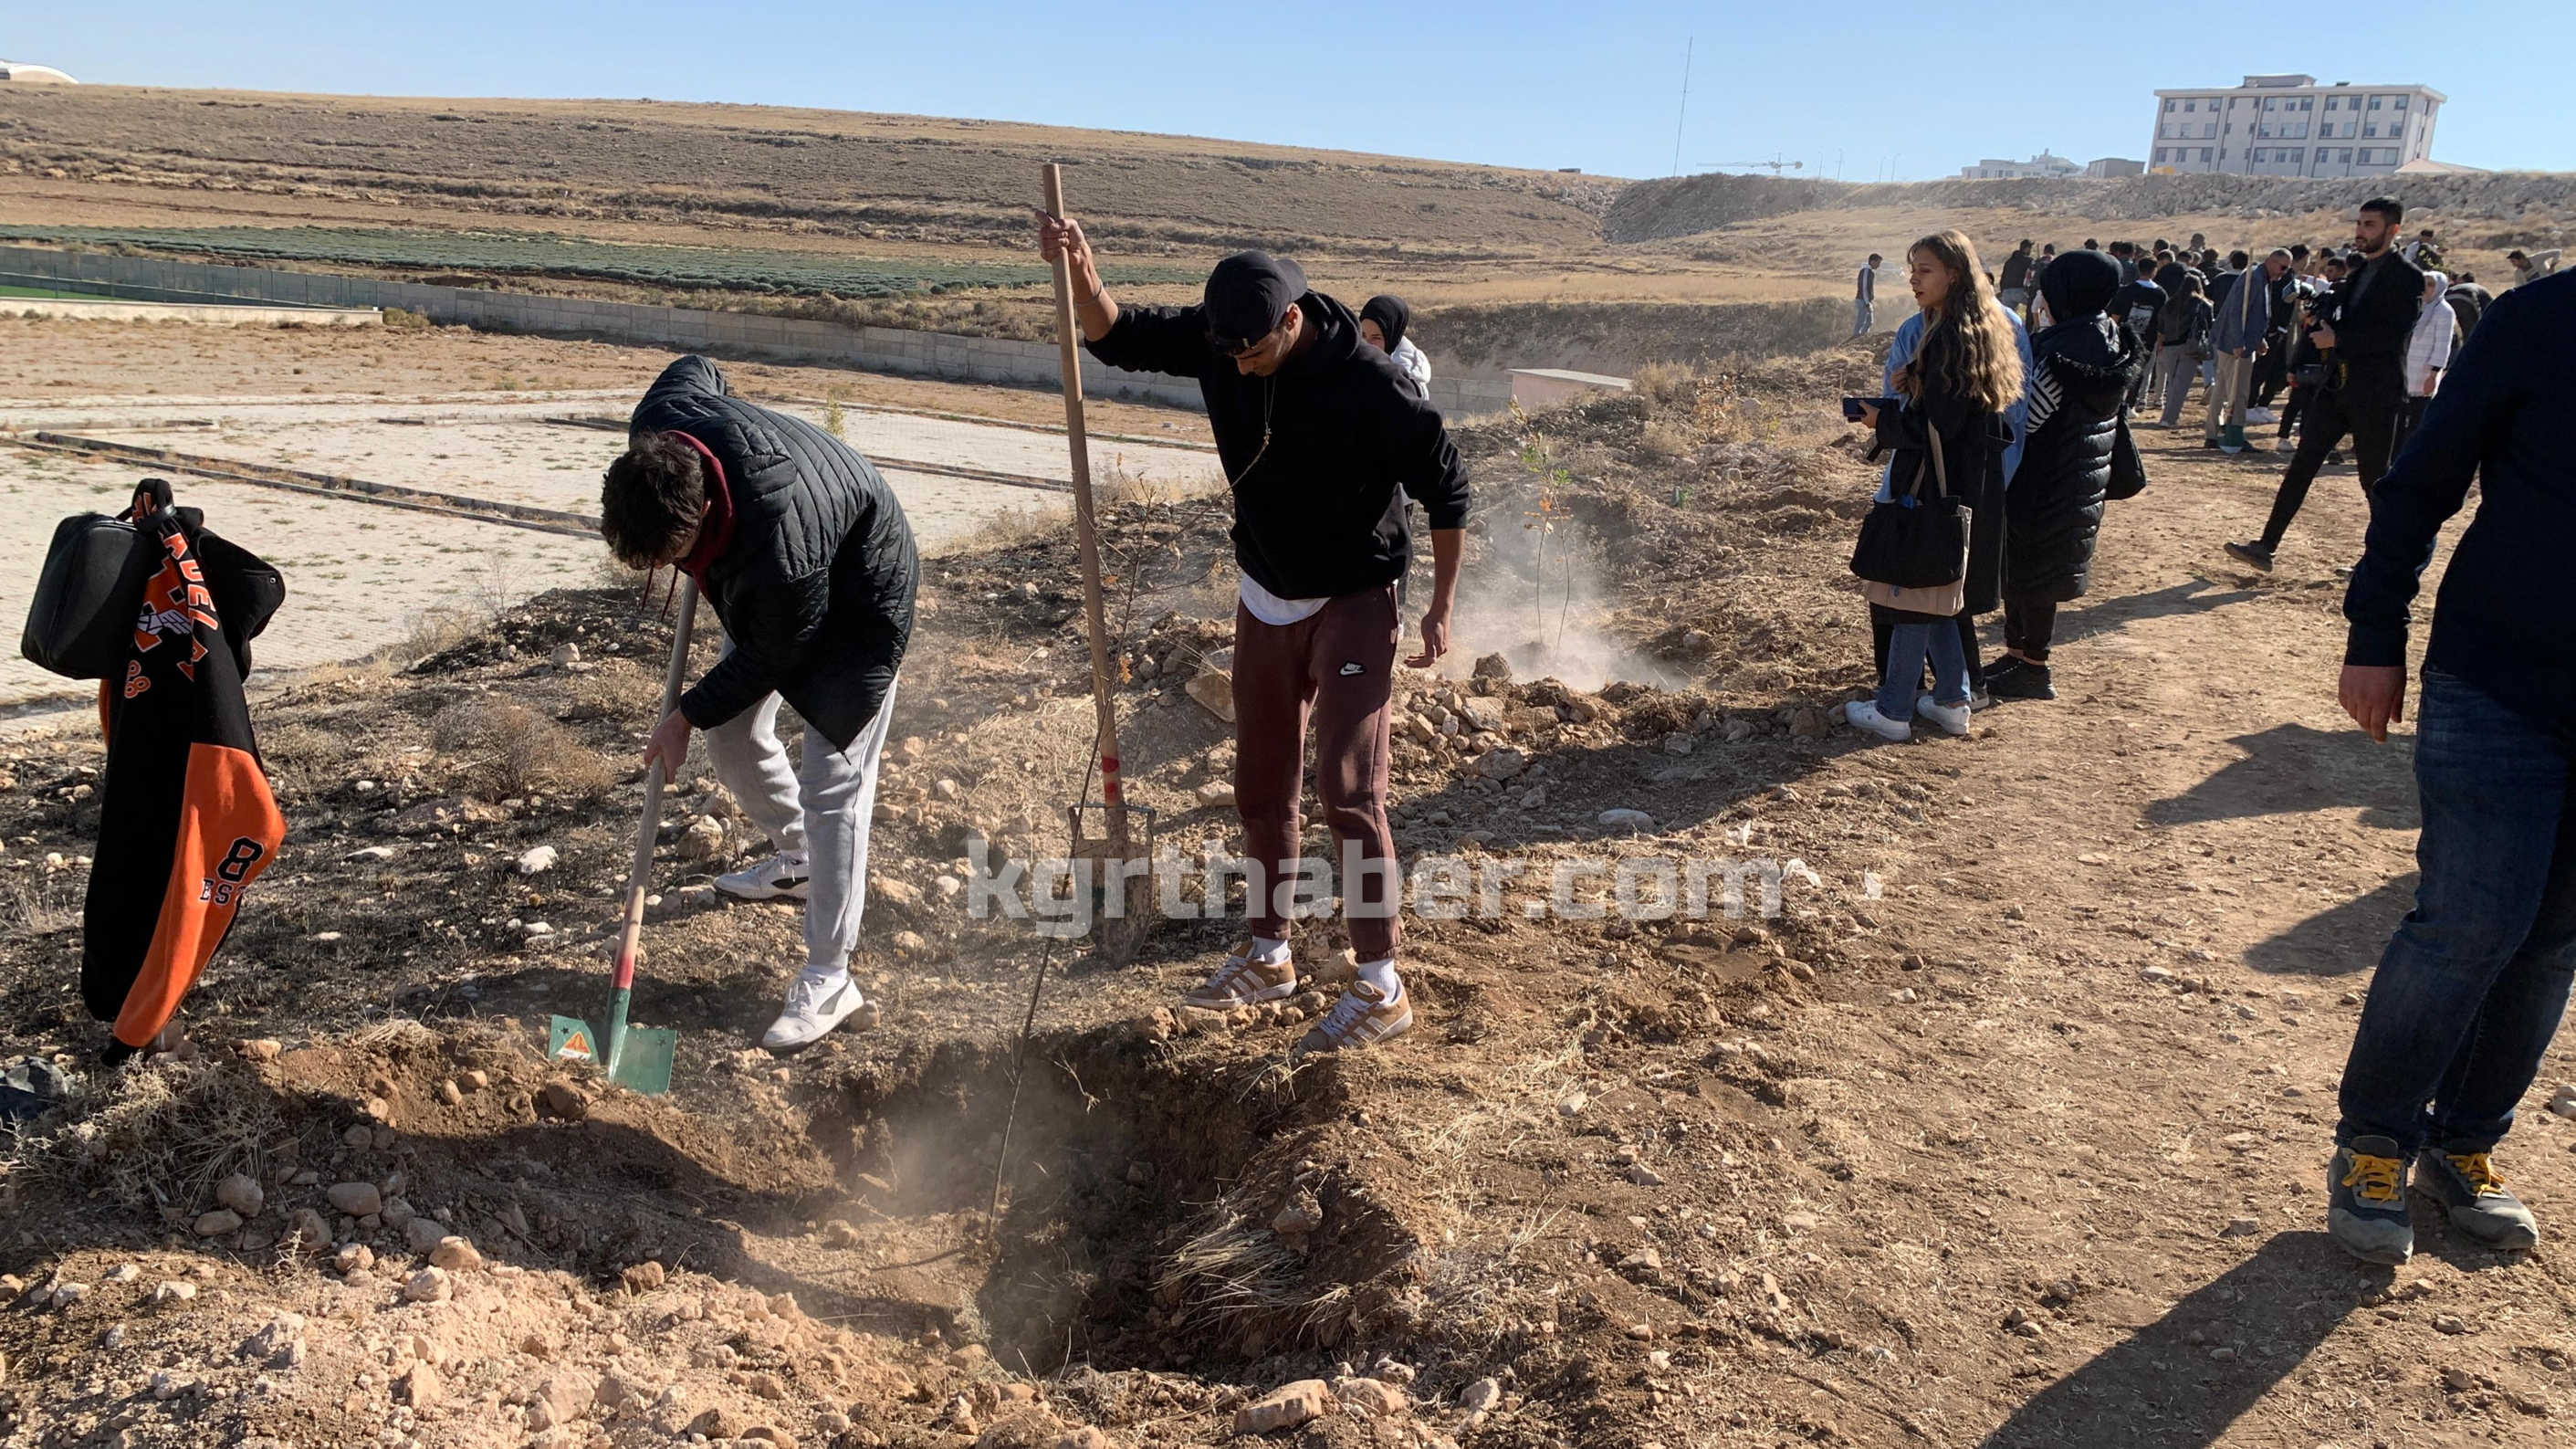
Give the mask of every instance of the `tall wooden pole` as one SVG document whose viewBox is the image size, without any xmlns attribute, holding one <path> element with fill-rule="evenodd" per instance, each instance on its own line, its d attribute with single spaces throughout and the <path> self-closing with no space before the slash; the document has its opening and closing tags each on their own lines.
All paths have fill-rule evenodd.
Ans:
<svg viewBox="0 0 2576 1449">
<path fill-rule="evenodd" d="M 1110 842 L 1116 858 L 1123 862 L 1131 855 L 1128 815 L 1123 795 L 1114 692 L 1116 684 L 1106 628 L 1103 588 L 1087 442 L 1080 359 L 1081 331 L 1076 315 L 1069 257 L 1061 254 L 1052 263 L 1062 379 L 1070 452 L 1076 537 L 1081 569 L 1098 729 L 1102 791 Z M 1060 166 L 1048 162 L 1043 168 L 1044 209 L 1053 218 L 1066 216 Z"/>
</svg>

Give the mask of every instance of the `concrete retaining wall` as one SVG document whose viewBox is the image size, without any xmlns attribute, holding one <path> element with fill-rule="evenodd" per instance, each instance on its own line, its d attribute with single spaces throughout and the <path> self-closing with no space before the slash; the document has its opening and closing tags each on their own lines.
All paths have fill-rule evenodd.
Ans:
<svg viewBox="0 0 2576 1449">
<path fill-rule="evenodd" d="M 712 353 L 835 363 L 883 372 L 1000 384 L 1054 386 L 1060 373 L 1054 344 L 843 324 L 746 313 L 666 307 L 401 282 L 369 277 L 202 264 L 117 255 L 0 246 L 0 271 L 62 284 L 67 291 L 97 288 L 158 299 L 251 298 L 322 308 L 401 308 L 438 322 L 492 331 L 575 337 Z M 1194 382 L 1112 368 L 1085 358 L 1086 394 L 1198 409 L 1203 405 Z M 1430 401 L 1451 416 L 1501 411 L 1511 399 L 1507 380 L 1434 379 Z"/>
</svg>

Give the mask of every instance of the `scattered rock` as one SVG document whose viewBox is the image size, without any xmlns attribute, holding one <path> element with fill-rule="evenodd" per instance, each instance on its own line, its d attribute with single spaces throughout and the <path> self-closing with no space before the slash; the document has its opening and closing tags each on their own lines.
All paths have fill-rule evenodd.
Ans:
<svg viewBox="0 0 2576 1449">
<path fill-rule="evenodd" d="M 1196 803 L 1203 808 L 1231 807 L 1237 802 L 1233 783 L 1225 780 L 1212 780 L 1201 785 L 1196 792 Z"/>
<path fill-rule="evenodd" d="M 383 1204 L 382 1194 L 374 1183 L 362 1182 L 340 1182 L 328 1188 L 326 1196 L 334 1209 L 348 1216 L 361 1218 L 381 1212 Z"/>
<path fill-rule="evenodd" d="M 229 1209 L 217 1209 L 202 1214 L 195 1219 L 194 1228 L 196 1235 L 202 1238 L 217 1237 L 237 1231 L 244 1223 L 241 1215 Z"/>
<path fill-rule="evenodd" d="M 1655 820 L 1645 812 L 1629 808 L 1613 808 L 1601 812 L 1596 818 L 1596 824 L 1608 829 L 1642 832 L 1652 831 L 1655 827 Z"/>
<path fill-rule="evenodd" d="M 559 861 L 559 851 L 554 845 L 542 844 L 525 851 L 516 858 L 515 871 L 522 876 L 533 876 L 553 869 Z"/>
<path fill-rule="evenodd" d="M 149 1300 L 154 1307 L 167 1307 L 185 1303 L 197 1297 L 198 1289 L 194 1284 L 177 1281 L 163 1281 L 152 1291 Z"/>
<path fill-rule="evenodd" d="M 1233 1426 L 1236 1435 L 1263 1434 L 1300 1426 L 1337 1410 L 1339 1403 L 1324 1380 L 1310 1379 L 1291 1383 L 1237 1410 Z"/>
<path fill-rule="evenodd" d="M 441 1238 L 430 1251 L 429 1257 L 432 1265 L 452 1273 L 477 1271 L 484 1267 L 484 1261 L 479 1251 L 468 1238 L 456 1235 L 448 1235 Z"/>
<path fill-rule="evenodd" d="M 688 1426 L 689 1432 L 702 1436 L 711 1441 L 735 1440 L 743 1437 L 745 1426 L 741 1416 L 723 1406 L 719 1405 L 708 1408 L 691 1420 Z"/>
<path fill-rule="evenodd" d="M 382 863 L 394 859 L 397 853 L 393 847 L 381 845 L 359 848 L 344 858 L 351 863 Z"/>
<path fill-rule="evenodd" d="M 1826 733 L 1825 715 L 1812 708 L 1801 708 L 1794 712 L 1789 722 L 1790 733 L 1795 737 L 1808 738 L 1820 737 Z"/>
<path fill-rule="evenodd" d="M 536 1094 L 536 1105 L 541 1115 L 567 1121 L 579 1121 L 586 1118 L 590 1105 L 589 1097 L 577 1087 L 567 1082 L 553 1081 L 544 1085 Z"/>
<path fill-rule="evenodd" d="M 1475 760 L 1472 767 L 1477 774 L 1489 779 L 1511 779 L 1528 769 L 1529 759 L 1525 753 L 1515 748 L 1504 746 L 1489 750 Z"/>
<path fill-rule="evenodd" d="M 368 1245 L 360 1243 L 349 1243 L 339 1247 L 334 1256 L 333 1265 L 336 1270 L 344 1274 L 369 1269 L 374 1265 L 375 1255 Z"/>
<path fill-rule="evenodd" d="M 667 1271 L 661 1262 L 648 1260 L 630 1266 L 621 1273 L 621 1281 L 629 1294 L 637 1296 L 662 1288 L 667 1283 Z"/>
<path fill-rule="evenodd" d="M 1662 747 L 1666 753 L 1678 756 L 1687 756 L 1694 751 L 1696 742 L 1691 734 L 1684 732 L 1674 732 L 1666 735 L 1662 742 Z"/>
<path fill-rule="evenodd" d="M 693 821 L 681 837 L 680 852 L 683 858 L 692 861 L 711 861 L 723 856 L 726 838 L 724 823 L 712 815 L 702 815 Z"/>
<path fill-rule="evenodd" d="M 2261 1219 L 2252 1215 L 2236 1215 L 2231 1218 L 2221 1232 L 2221 1236 L 2232 1237 L 2252 1235 L 2260 1232 L 2262 1228 Z"/>
<path fill-rule="evenodd" d="M 1474 1381 L 1461 1391 L 1457 1406 L 1469 1415 L 1481 1415 L 1491 1410 L 1500 1400 L 1502 1392 L 1499 1380 L 1489 1377 Z"/>
<path fill-rule="evenodd" d="M 1512 681 L 1513 673 L 1508 660 L 1503 654 L 1496 652 L 1479 657 L 1472 666 L 1471 677 L 1474 680 L 1508 684 Z"/>
<path fill-rule="evenodd" d="M 1375 1378 L 1345 1377 L 1334 1380 L 1331 1385 L 1332 1391 L 1343 1407 L 1381 1418 L 1399 1417 L 1409 1412 L 1409 1398 L 1402 1389 Z"/>
<path fill-rule="evenodd" d="M 1072 1430 L 1055 1440 L 1049 1449 L 1122 1449 L 1117 1440 L 1096 1427 L 1086 1425 Z"/>
<path fill-rule="evenodd" d="M 240 1354 L 273 1366 L 289 1366 L 302 1357 L 302 1336 L 306 1320 L 299 1314 L 285 1312 L 278 1315 L 241 1345 Z"/>
<path fill-rule="evenodd" d="M 1186 694 L 1215 717 L 1227 723 L 1234 723 L 1236 716 L 1229 671 L 1210 668 L 1202 670 L 1191 679 L 1185 687 Z"/>
<path fill-rule="evenodd" d="M 2436 1314 L 2431 1321 L 2437 1331 L 2451 1335 L 2462 1335 L 2470 1332 L 2470 1327 L 2466 1320 L 2458 1314 Z"/>
<path fill-rule="evenodd" d="M 448 1300 L 453 1294 L 453 1285 L 448 1273 L 442 1268 L 430 1265 L 415 1272 L 404 1285 L 402 1295 L 405 1300 L 413 1302 L 436 1302 Z"/>
<path fill-rule="evenodd" d="M 417 1408 L 437 1404 L 443 1395 L 444 1387 L 435 1369 L 428 1362 L 416 1361 L 395 1378 L 393 1386 L 396 1399 Z"/>
<path fill-rule="evenodd" d="M 401 1227 L 406 1242 L 412 1252 L 422 1254 L 430 1253 L 448 1236 L 445 1226 L 433 1219 L 425 1217 L 408 1217 Z M 392 1215 L 389 1211 L 386 1215 L 390 1227 Z"/>
<path fill-rule="evenodd" d="M 560 668 L 581 662 L 582 654 L 577 644 L 571 641 L 566 641 L 556 646 L 549 655 L 550 663 L 554 666 Z"/>
<path fill-rule="evenodd" d="M 764 1424 L 757 1424 L 744 1429 L 739 1438 L 744 1441 L 763 1441 L 782 1449 L 797 1449 L 798 1441 L 791 1432 L 783 1428 Z"/>
</svg>

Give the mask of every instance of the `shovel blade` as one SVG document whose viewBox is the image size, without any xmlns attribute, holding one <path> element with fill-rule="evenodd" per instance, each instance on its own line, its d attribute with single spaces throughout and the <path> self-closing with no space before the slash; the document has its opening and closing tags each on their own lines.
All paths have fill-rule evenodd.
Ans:
<svg viewBox="0 0 2576 1449">
<path fill-rule="evenodd" d="M 556 1015 L 551 1018 L 550 1043 L 547 1058 L 553 1061 L 570 1061 L 597 1064 L 602 1060 L 604 1050 L 599 1039 L 582 1019 Z"/>
<path fill-rule="evenodd" d="M 609 1081 L 646 1097 L 664 1095 L 669 1092 L 676 1039 L 676 1028 L 642 1028 L 629 1026 L 626 1031 L 620 1051 L 609 1073 Z"/>
</svg>

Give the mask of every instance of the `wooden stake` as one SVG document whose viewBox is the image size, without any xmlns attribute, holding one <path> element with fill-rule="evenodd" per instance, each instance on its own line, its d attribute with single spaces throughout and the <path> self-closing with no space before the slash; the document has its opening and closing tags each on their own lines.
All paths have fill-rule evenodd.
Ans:
<svg viewBox="0 0 2576 1449">
<path fill-rule="evenodd" d="M 1088 454 L 1080 360 L 1081 332 L 1075 310 L 1069 256 L 1058 255 L 1053 265 L 1061 370 L 1070 453 L 1075 520 L 1098 727 L 1102 794 L 1113 857 L 1123 862 L 1132 855 L 1128 816 L 1123 790 L 1114 694 L 1116 685 L 1106 629 L 1103 586 Z M 1043 168 L 1044 209 L 1051 217 L 1065 216 L 1060 166 L 1048 162 Z"/>
</svg>

